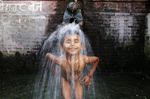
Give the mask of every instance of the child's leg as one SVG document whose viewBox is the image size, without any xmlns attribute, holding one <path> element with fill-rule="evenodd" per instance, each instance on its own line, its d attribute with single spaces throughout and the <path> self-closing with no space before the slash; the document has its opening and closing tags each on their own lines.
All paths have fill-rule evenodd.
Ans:
<svg viewBox="0 0 150 99">
<path fill-rule="evenodd" d="M 75 85 L 75 93 L 76 99 L 82 99 L 83 95 L 83 90 L 82 86 L 78 80 Z"/>
<path fill-rule="evenodd" d="M 64 99 L 71 99 L 71 91 L 70 88 L 71 90 L 69 82 L 63 78 L 62 79 L 62 91 Z"/>
</svg>

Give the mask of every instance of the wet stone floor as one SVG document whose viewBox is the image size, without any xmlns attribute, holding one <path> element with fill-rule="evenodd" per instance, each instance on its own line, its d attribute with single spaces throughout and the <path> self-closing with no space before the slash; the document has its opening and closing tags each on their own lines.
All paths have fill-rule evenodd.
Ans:
<svg viewBox="0 0 150 99">
<path fill-rule="evenodd" d="M 140 73 L 120 73 L 112 72 L 106 73 L 99 73 L 97 78 L 95 79 L 96 83 L 95 85 L 96 87 L 96 99 L 150 99 L 150 76 Z M 17 75 L 8 74 L 6 75 L 0 75 L 0 99 L 32 99 L 33 89 L 34 82 L 35 78 L 35 74 Z"/>
</svg>

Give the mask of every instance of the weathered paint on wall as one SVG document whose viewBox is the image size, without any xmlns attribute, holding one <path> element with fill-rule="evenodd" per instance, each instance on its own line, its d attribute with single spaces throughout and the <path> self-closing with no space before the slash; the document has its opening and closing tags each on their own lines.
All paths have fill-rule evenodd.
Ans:
<svg viewBox="0 0 150 99">
<path fill-rule="evenodd" d="M 150 58 L 150 12 L 147 16 L 147 30 L 145 36 L 145 55 Z"/>
<path fill-rule="evenodd" d="M 146 22 L 145 19 L 147 11 L 146 5 L 148 1 L 128 0 L 129 1 L 123 0 L 125 1 L 119 0 L 110 0 L 104 1 L 106 0 L 100 1 L 102 0 L 95 0 L 97 1 L 86 2 L 86 6 L 84 12 L 84 18 L 85 26 L 84 30 L 90 39 L 92 46 L 94 46 L 93 48 L 96 55 L 100 56 L 101 60 L 101 66 L 105 68 L 110 68 L 114 69 L 123 68 L 130 68 L 134 69 L 134 65 L 135 66 L 140 68 L 143 62 L 144 52 L 144 38 L 146 26 L 145 27 Z"/>
<path fill-rule="evenodd" d="M 61 9 L 62 10 L 63 10 L 63 6 L 59 6 L 62 8 L 57 8 L 58 2 L 59 1 L 4 1 L 0 3 L 0 51 L 2 51 L 4 53 L 13 54 L 17 51 L 21 53 L 26 53 L 32 51 L 32 52 L 37 51 L 43 40 L 46 38 L 45 33 L 48 23 L 50 23 L 52 24 L 47 28 L 51 28 L 54 26 L 51 26 L 57 23 L 55 22 L 56 23 L 51 23 L 53 21 L 53 15 L 54 17 L 57 13 L 56 11 Z M 63 3 L 62 4 L 64 3 L 60 2 L 59 3 Z M 59 11 L 60 13 L 62 12 L 60 11 Z M 60 16 L 60 15 L 61 14 L 57 15 Z M 60 18 L 62 17 L 57 17 Z"/>
<path fill-rule="evenodd" d="M 134 68 L 134 65 L 141 67 L 143 61 L 144 53 L 144 47 L 146 44 L 144 40 L 146 24 L 146 20 L 145 20 L 148 8 L 147 9 L 148 0 L 87 0 L 83 2 L 84 6 L 82 10 L 83 12 L 84 22 L 83 31 L 87 34 L 95 54 L 101 58 L 101 65 L 105 67 L 109 67 L 110 66 L 114 68 L 115 66 L 124 67 L 129 67 Z M 4 10 L 0 10 L 0 50 L 4 52 L 10 53 L 14 53 L 16 51 L 23 53 L 31 52 L 35 52 L 39 49 L 41 44 L 47 36 L 55 30 L 58 24 L 62 23 L 62 17 L 64 12 L 65 6 L 65 1 L 52 0 L 50 1 L 5 1 L 5 5 L 10 4 L 15 5 L 13 4 L 18 4 L 25 3 L 24 5 L 32 7 L 32 2 L 39 3 L 43 4 L 35 6 L 40 10 L 37 11 L 32 11 L 23 5 L 23 9 L 26 11 L 15 10 L 17 11 L 11 10 L 10 11 Z M 40 9 L 41 6 L 43 7 Z M 13 8 L 15 7 L 10 7 Z"/>
</svg>

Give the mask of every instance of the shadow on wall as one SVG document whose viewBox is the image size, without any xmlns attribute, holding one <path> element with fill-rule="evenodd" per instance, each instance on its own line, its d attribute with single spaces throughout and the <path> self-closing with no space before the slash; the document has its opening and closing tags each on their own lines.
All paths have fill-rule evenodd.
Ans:
<svg viewBox="0 0 150 99">
<path fill-rule="evenodd" d="M 96 55 L 100 56 L 101 60 L 101 67 L 100 65 L 101 70 L 123 71 L 140 71 L 146 68 L 144 65 L 144 41 L 144 36 L 146 25 L 145 27 L 146 22 L 145 19 L 147 10 L 146 12 L 144 8 L 144 7 L 147 2 L 137 2 L 139 1 L 134 2 L 130 2 L 130 3 L 125 1 L 123 2 L 105 2 L 101 1 L 99 2 L 87 2 L 87 7 L 84 12 L 85 24 L 84 31 L 88 36 L 90 39 L 92 46 L 93 49 Z M 120 6 L 122 4 L 126 4 L 127 9 Z M 136 5 L 137 7 L 136 9 L 132 9 L 129 7 L 135 7 L 130 5 Z M 120 35 L 123 35 L 121 39 L 122 41 L 120 44 Z M 139 7 L 143 5 L 143 8 Z M 130 42 L 126 44 L 126 42 Z"/>
<path fill-rule="evenodd" d="M 36 55 L 35 53 L 25 54 L 21 54 L 18 52 L 15 53 L 15 55 L 9 56 L 5 56 L 1 53 L 3 52 L 0 52 L 0 73 L 3 74 L 7 73 L 11 73 L 15 74 L 16 72 L 16 74 L 20 73 L 18 74 L 30 73 L 34 73 L 35 71 L 35 74 L 38 68 L 38 63 L 36 59 Z"/>
<path fill-rule="evenodd" d="M 146 29 L 149 31 L 146 31 L 145 40 L 145 55 L 146 53 L 145 57 L 146 56 L 145 60 L 145 64 L 143 65 L 147 66 L 147 73 L 149 73 L 150 67 L 149 68 L 150 64 L 150 48 L 149 50 L 150 46 L 150 30 L 149 32 L 150 29 Z M 146 6 L 147 8 L 147 14 L 148 12 L 147 17 L 147 21 L 150 20 L 148 18 L 148 17 L 150 13 L 150 2 L 149 0 Z M 150 24 L 150 23 L 147 22 L 147 24 L 147 25 Z M 149 28 L 149 26 L 146 27 Z"/>
<path fill-rule="evenodd" d="M 147 2 L 146 6 L 148 10 L 148 13 L 150 13 L 150 1 L 148 0 L 148 4 Z"/>
</svg>

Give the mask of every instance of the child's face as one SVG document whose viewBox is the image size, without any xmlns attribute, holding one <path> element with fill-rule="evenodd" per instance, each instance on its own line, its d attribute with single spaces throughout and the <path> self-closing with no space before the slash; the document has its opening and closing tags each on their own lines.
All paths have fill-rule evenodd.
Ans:
<svg viewBox="0 0 150 99">
<path fill-rule="evenodd" d="M 81 43 L 79 35 L 73 34 L 75 35 L 69 35 L 65 36 L 64 40 L 63 47 L 66 53 L 72 55 L 79 54 L 81 49 Z"/>
</svg>

